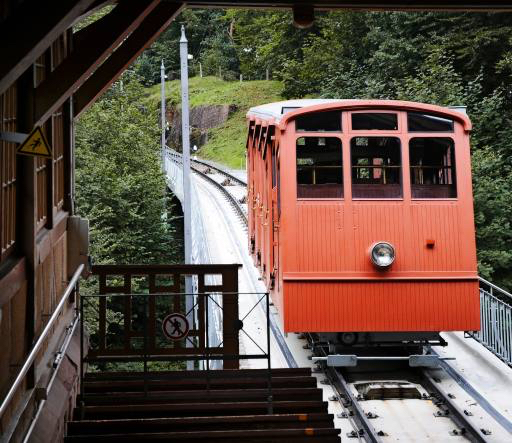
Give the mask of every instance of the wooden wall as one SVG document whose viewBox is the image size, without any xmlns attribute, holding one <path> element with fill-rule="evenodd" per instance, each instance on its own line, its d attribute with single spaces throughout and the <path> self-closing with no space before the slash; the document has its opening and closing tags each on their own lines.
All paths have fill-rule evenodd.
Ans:
<svg viewBox="0 0 512 443">
<path fill-rule="evenodd" d="M 75 271 L 67 268 L 67 220 L 71 210 L 71 155 L 72 131 L 70 104 L 68 100 L 43 124 L 43 131 L 53 147 L 53 159 L 45 159 L 16 155 L 17 144 L 0 141 L 0 349 L 0 404 L 4 398 L 30 350 L 48 321 L 68 284 L 68 278 Z M 33 125 L 31 117 L 33 90 L 70 54 L 72 34 L 69 30 L 58 38 L 46 51 L 0 98 L 0 132 L 29 132 Z M 0 441 L 12 434 L 12 441 L 18 441 L 35 407 L 33 386 L 46 386 L 55 352 L 62 343 L 65 329 L 71 321 L 74 306 L 69 304 L 39 356 L 34 367 L 11 403 L 11 407 L 0 420 Z M 0 0 L 0 23 L 9 13 L 16 1 Z"/>
</svg>

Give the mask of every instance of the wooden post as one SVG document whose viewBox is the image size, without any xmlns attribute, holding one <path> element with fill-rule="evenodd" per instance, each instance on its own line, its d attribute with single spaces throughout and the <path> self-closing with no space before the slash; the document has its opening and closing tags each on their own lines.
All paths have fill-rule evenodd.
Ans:
<svg viewBox="0 0 512 443">
<path fill-rule="evenodd" d="M 37 196 L 36 169 L 36 157 L 30 156 L 17 156 L 17 174 L 19 186 L 17 190 L 17 238 L 19 242 L 19 251 L 25 258 L 27 284 L 26 297 L 25 336 L 25 343 L 19 343 L 18 346 L 22 347 L 27 351 L 31 346 L 35 338 L 36 311 L 35 307 L 37 290 L 36 285 L 37 281 L 36 276 L 37 269 L 36 254 L 36 235 L 37 213 L 36 200 Z M 33 129 L 33 93 L 34 87 L 33 70 L 31 66 L 19 79 L 17 88 L 18 94 L 18 106 L 17 125 L 18 131 L 28 133 Z M 35 373 L 33 365 L 27 377 L 27 387 L 32 388 L 35 383 Z"/>
<path fill-rule="evenodd" d="M 232 265 L 232 268 L 223 272 L 222 277 L 222 283 L 224 292 L 234 294 L 223 295 L 223 335 L 224 343 L 223 345 L 225 354 L 239 354 L 239 331 L 237 327 L 239 317 L 238 300 L 238 265 Z M 239 360 L 225 360 L 224 365 L 224 369 L 239 369 Z"/>
</svg>

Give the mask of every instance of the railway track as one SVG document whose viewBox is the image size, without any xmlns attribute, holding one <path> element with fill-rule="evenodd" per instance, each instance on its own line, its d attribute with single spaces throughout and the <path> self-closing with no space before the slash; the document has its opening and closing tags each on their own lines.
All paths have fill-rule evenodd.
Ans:
<svg viewBox="0 0 512 443">
<path fill-rule="evenodd" d="M 323 362 L 316 368 L 326 376 L 325 382 L 329 383 L 337 393 L 336 398 L 330 399 L 340 402 L 344 409 L 343 418 L 351 418 L 354 429 L 346 435 L 350 438 L 358 438 L 364 442 L 379 443 L 386 441 L 386 436 L 394 440 L 382 426 L 373 426 L 372 421 L 379 416 L 371 411 L 365 410 L 365 401 L 380 397 L 381 400 L 392 399 L 402 400 L 415 399 L 432 402 L 437 409 L 433 415 L 434 421 L 440 418 L 451 420 L 454 426 L 450 433 L 454 437 L 461 437 L 468 441 L 481 443 L 489 442 L 488 436 L 491 432 L 475 425 L 471 419 L 472 413 L 459 407 L 453 400 L 454 396 L 442 390 L 439 386 L 435 378 L 428 369 L 412 368 L 403 365 L 398 372 L 395 364 L 391 363 L 391 371 L 386 367 L 386 363 L 374 363 L 370 372 L 366 369 L 360 372 L 351 372 L 345 369 L 327 367 Z M 323 357 L 327 355 L 324 347 L 315 340 L 314 334 L 304 334 L 310 348 L 314 355 Z M 365 395 L 358 393 L 354 388 L 358 383 L 367 384 L 369 379 L 374 386 L 380 386 L 380 391 L 376 395 L 371 393 Z M 424 389 L 424 393 L 418 392 L 418 396 L 411 395 L 413 385 L 403 388 L 403 392 L 397 392 L 396 386 L 405 380 L 411 381 Z M 395 391 L 387 399 L 383 387 L 387 383 L 392 386 Z"/>
<path fill-rule="evenodd" d="M 207 161 L 194 159 L 195 160 L 191 160 L 191 162 L 201 166 L 209 168 L 224 176 L 230 180 L 234 183 L 238 185 L 246 187 L 247 183 L 243 180 L 231 174 L 223 169 L 216 166 L 212 163 Z"/>
<path fill-rule="evenodd" d="M 246 228 L 248 224 L 247 213 L 243 206 L 233 194 L 229 192 L 226 188 L 233 185 L 245 187 L 248 185 L 244 181 L 225 171 L 207 162 L 196 160 L 191 160 L 191 168 L 193 171 L 211 184 L 223 194 L 235 211 Z M 225 177 L 228 182 L 224 184 L 217 181 L 210 176 L 212 172 Z"/>
<path fill-rule="evenodd" d="M 390 431 L 385 429 L 381 426 L 374 426 L 372 422 L 378 417 L 375 413 L 365 410 L 365 396 L 357 393 L 353 387 L 359 382 L 377 377 L 383 370 L 382 363 L 376 363 L 370 371 L 366 370 L 360 373 L 337 368 L 328 367 L 324 364 L 319 364 L 316 370 L 325 376 L 324 383 L 331 386 L 336 395 L 329 400 L 339 402 L 344 411 L 341 417 L 350 421 L 352 430 L 345 434 L 348 438 L 375 443 L 395 440 Z M 432 428 L 437 427 L 436 420 L 450 420 L 452 424 L 450 434 L 454 441 L 462 440 L 474 442 L 490 442 L 489 436 L 490 432 L 483 428 L 479 428 L 471 419 L 472 413 L 458 406 L 454 400 L 454 396 L 440 388 L 435 376 L 428 369 L 410 368 L 402 368 L 399 378 L 389 377 L 389 371 L 385 375 L 386 380 L 391 383 L 410 379 L 422 388 L 421 401 L 431 401 L 437 409 L 432 416 Z M 247 227 L 247 213 L 243 205 L 228 189 L 232 186 L 248 186 L 244 181 L 224 170 L 208 162 L 194 160 L 190 163 L 192 170 L 221 192 L 229 202 L 243 223 Z M 325 349 L 316 342 L 313 335 L 304 333 L 304 337 L 309 341 L 307 346 L 315 356 L 326 356 Z M 274 323 L 272 329 L 276 338 L 281 337 L 280 347 L 289 351 L 282 335 Z M 211 177 L 215 173 L 225 178 L 229 182 L 220 182 Z M 418 440 L 422 441 L 420 435 Z"/>
</svg>

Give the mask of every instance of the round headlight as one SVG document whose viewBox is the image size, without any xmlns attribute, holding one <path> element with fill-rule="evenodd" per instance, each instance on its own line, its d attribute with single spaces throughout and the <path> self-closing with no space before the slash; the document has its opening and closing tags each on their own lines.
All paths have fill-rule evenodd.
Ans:
<svg viewBox="0 0 512 443">
<path fill-rule="evenodd" d="M 395 258 L 395 252 L 394 248 L 391 244 L 384 242 L 378 242 L 372 246 L 370 253 L 371 259 L 375 266 L 381 268 L 385 268 L 390 266 L 394 262 Z"/>
</svg>

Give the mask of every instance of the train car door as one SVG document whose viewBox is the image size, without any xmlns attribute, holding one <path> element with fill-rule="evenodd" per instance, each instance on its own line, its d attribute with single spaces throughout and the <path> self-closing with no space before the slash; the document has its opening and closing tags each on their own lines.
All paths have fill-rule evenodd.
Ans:
<svg viewBox="0 0 512 443">
<path fill-rule="evenodd" d="M 280 179 L 279 160 L 278 145 L 275 143 L 272 144 L 271 169 L 272 179 L 271 202 L 271 222 L 270 237 L 271 241 L 270 274 L 270 289 L 273 289 L 276 285 L 278 281 L 279 253 L 279 230 L 280 208 L 280 198 L 279 193 Z"/>
<path fill-rule="evenodd" d="M 269 254 L 270 246 L 269 224 L 270 190 L 269 155 L 269 128 L 267 125 L 264 132 L 262 135 L 261 154 L 262 162 L 262 176 L 261 199 L 261 266 L 263 278 L 267 280 L 269 272 L 269 267 L 270 259 Z"/>
<path fill-rule="evenodd" d="M 256 160 L 255 147 L 255 122 L 250 120 L 246 149 L 247 147 L 247 156 L 248 192 L 247 199 L 248 217 L 249 239 L 249 250 L 251 255 L 253 255 L 255 250 L 255 211 L 254 207 L 255 189 L 255 183 L 256 179 L 255 174 L 255 164 Z"/>
</svg>

